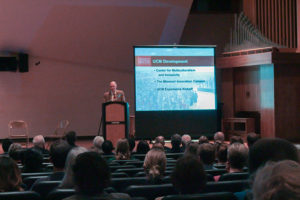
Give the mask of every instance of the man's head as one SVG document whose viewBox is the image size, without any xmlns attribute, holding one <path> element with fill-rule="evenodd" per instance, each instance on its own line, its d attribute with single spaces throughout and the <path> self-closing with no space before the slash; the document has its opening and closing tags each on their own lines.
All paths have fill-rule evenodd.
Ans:
<svg viewBox="0 0 300 200">
<path fill-rule="evenodd" d="M 246 166 L 248 155 L 248 149 L 244 144 L 238 143 L 234 143 L 228 147 L 228 155 L 227 153 L 228 159 L 228 165 L 229 169 L 227 170 L 237 170 L 242 171 L 244 166 Z"/>
<path fill-rule="evenodd" d="M 66 141 L 70 144 L 68 145 L 75 146 L 76 138 L 76 132 L 74 131 L 70 131 L 65 135 Z"/>
<path fill-rule="evenodd" d="M 182 141 L 182 144 L 185 146 L 189 143 L 191 142 L 191 136 L 189 134 L 185 134 L 181 137 Z"/>
<path fill-rule="evenodd" d="M 176 188 L 183 194 L 189 194 L 198 193 L 202 191 L 205 186 L 206 182 L 206 173 L 205 173 L 203 165 L 199 159 L 194 156 L 184 156 L 178 159 L 178 160 L 171 176 L 172 182 L 175 188 Z"/>
<path fill-rule="evenodd" d="M 100 149 L 102 149 L 102 145 L 104 141 L 104 138 L 101 136 L 96 136 L 93 141 L 93 145 L 97 148 Z"/>
<path fill-rule="evenodd" d="M 60 170 L 64 169 L 66 160 L 68 154 L 71 149 L 71 147 L 66 141 L 62 140 L 57 140 L 51 145 L 50 150 L 50 158 L 52 162 L 54 167 L 59 170 Z"/>
<path fill-rule="evenodd" d="M 182 142 L 181 137 L 179 134 L 175 134 L 171 136 L 171 142 L 172 148 L 179 148 L 181 144 L 181 140 Z"/>
<path fill-rule="evenodd" d="M 201 144 L 205 143 L 209 143 L 209 141 L 207 137 L 206 136 L 202 136 L 198 139 L 198 143 Z"/>
<path fill-rule="evenodd" d="M 155 139 L 155 143 L 160 143 L 164 146 L 165 145 L 165 141 L 163 136 L 157 136 Z"/>
<path fill-rule="evenodd" d="M 86 153 L 79 154 L 76 159 L 73 168 L 75 188 L 78 193 L 81 194 L 93 196 L 99 194 L 103 192 L 104 188 L 108 186 L 110 179 L 110 170 L 108 165 L 104 159 L 103 159 L 99 153 L 93 152 L 84 152 Z"/>
<path fill-rule="evenodd" d="M 43 136 L 42 135 L 38 135 L 34 137 L 32 142 L 33 142 L 34 147 L 43 148 L 45 147 L 45 140 Z"/>
<path fill-rule="evenodd" d="M 242 138 L 240 137 L 242 136 L 233 135 L 230 139 L 230 144 L 236 143 L 240 143 L 243 144 L 244 143 Z"/>
<path fill-rule="evenodd" d="M 110 84 L 110 91 L 113 93 L 115 93 L 117 88 L 117 83 L 115 81 L 111 81 Z"/>
<path fill-rule="evenodd" d="M 216 132 L 214 136 L 214 141 L 219 143 L 223 143 L 225 139 L 224 133 L 222 132 Z"/>
<path fill-rule="evenodd" d="M 102 145 L 102 149 L 104 153 L 105 154 L 111 154 L 114 148 L 112 142 L 109 140 L 105 140 Z"/>
<path fill-rule="evenodd" d="M 208 165 L 212 165 L 215 160 L 215 148 L 213 144 L 207 143 L 205 143 L 200 145 L 198 151 L 198 156 L 199 154 L 201 161 L 202 159 L 203 164 Z"/>
<path fill-rule="evenodd" d="M 249 155 L 249 162 L 248 160 L 249 168 L 249 172 L 251 173 L 255 172 L 258 168 L 264 166 L 266 162 L 271 161 L 278 162 L 276 161 L 288 160 L 292 160 L 298 162 L 299 162 L 298 150 L 297 149 L 292 143 L 286 140 L 277 138 L 263 138 L 258 141 L 250 148 Z"/>
<path fill-rule="evenodd" d="M 259 140 L 260 139 L 260 135 L 257 134 L 252 132 L 251 134 L 250 132 L 247 136 L 247 143 L 249 148 L 253 146 L 253 144 Z"/>
</svg>

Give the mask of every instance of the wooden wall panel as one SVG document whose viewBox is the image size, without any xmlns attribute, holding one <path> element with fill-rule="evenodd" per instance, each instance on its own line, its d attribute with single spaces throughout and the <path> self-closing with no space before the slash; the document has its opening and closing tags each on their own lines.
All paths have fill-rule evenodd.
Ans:
<svg viewBox="0 0 300 200">
<path fill-rule="evenodd" d="M 259 111 L 260 109 L 260 100 L 259 75 L 259 71 L 258 67 L 251 66 L 253 67 L 250 67 L 236 68 L 234 72 L 234 78 L 235 86 L 234 84 L 235 104 L 235 110 L 236 112 L 243 111 Z"/>
<path fill-rule="evenodd" d="M 220 97 L 221 95 L 221 101 L 223 104 L 223 118 L 233 117 L 234 115 L 234 86 L 233 73 L 234 69 L 230 68 L 228 69 L 222 69 L 221 72 L 221 92 Z"/>
<path fill-rule="evenodd" d="M 260 106 L 261 122 L 260 120 L 261 128 L 261 136 L 264 137 L 275 137 L 275 127 L 274 114 L 275 116 L 274 107 L 274 68 L 273 64 L 268 64 L 270 65 L 261 65 L 259 69 L 259 77 L 260 81 L 259 85 L 260 89 Z"/>
<path fill-rule="evenodd" d="M 274 88 L 275 92 L 275 109 L 276 115 L 275 119 L 276 129 L 276 136 L 279 137 L 285 138 L 291 141 L 296 142 L 300 142 L 300 65 L 294 64 L 279 64 L 275 66 L 274 70 L 275 76 Z"/>
</svg>

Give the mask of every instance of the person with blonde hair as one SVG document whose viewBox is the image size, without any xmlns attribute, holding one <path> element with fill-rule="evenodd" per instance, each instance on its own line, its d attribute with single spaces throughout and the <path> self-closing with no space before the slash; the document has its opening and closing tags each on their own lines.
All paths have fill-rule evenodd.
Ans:
<svg viewBox="0 0 300 200">
<path fill-rule="evenodd" d="M 165 152 L 161 149 L 157 148 L 152 148 L 146 155 L 144 160 L 144 164 L 143 166 L 149 182 L 154 183 L 160 183 L 164 175 L 164 174 L 166 167 L 166 156 Z"/>
<path fill-rule="evenodd" d="M 126 138 L 122 138 L 124 139 L 119 139 L 117 143 L 116 150 L 116 156 L 115 154 L 116 160 L 129 160 L 131 155 L 130 153 L 130 149 L 128 141 Z"/>
</svg>

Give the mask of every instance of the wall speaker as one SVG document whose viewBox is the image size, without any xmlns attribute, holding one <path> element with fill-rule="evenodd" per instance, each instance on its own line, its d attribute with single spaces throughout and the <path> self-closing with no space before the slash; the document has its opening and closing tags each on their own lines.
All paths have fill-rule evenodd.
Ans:
<svg viewBox="0 0 300 200">
<path fill-rule="evenodd" d="M 24 53 L 19 53 L 19 72 L 27 72 L 29 71 L 28 64 L 28 54 Z"/>
</svg>

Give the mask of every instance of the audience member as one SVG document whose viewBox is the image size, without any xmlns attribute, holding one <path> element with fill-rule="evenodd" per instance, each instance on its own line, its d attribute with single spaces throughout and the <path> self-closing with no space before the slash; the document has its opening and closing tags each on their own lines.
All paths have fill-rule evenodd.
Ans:
<svg viewBox="0 0 300 200">
<path fill-rule="evenodd" d="M 7 154 L 10 146 L 13 142 L 11 139 L 7 138 L 6 138 L 2 140 L 2 148 L 4 153 L 2 154 Z"/>
<path fill-rule="evenodd" d="M 282 161 L 275 163 L 267 163 L 263 168 L 258 170 L 256 174 L 252 189 L 253 189 L 253 194 L 254 200 L 281 200 L 285 199 L 290 200 L 300 200 L 300 181 L 299 183 L 300 176 L 300 166 L 297 162 L 289 160 L 284 160 L 286 161 Z"/>
<path fill-rule="evenodd" d="M 299 162 L 298 150 L 297 149 L 293 144 L 286 140 L 277 138 L 265 138 L 257 141 L 249 150 L 248 161 L 248 165 L 250 176 L 251 179 L 255 178 L 255 172 L 256 172 L 258 168 L 263 167 L 268 161 L 279 162 L 277 161 L 288 160 L 292 160 L 298 162 Z M 245 198 L 252 199 L 252 193 L 249 189 L 244 191 L 235 193 L 235 197 L 236 196 L 238 200 L 244 200 Z"/>
<path fill-rule="evenodd" d="M 153 149 L 157 148 L 162 150 L 165 151 L 165 150 L 162 144 L 160 143 L 155 143 L 153 144 L 151 149 Z"/>
<path fill-rule="evenodd" d="M 34 137 L 32 141 L 33 142 L 33 146 L 32 148 L 37 151 L 41 153 L 42 154 L 49 154 L 49 152 L 45 147 L 45 140 L 43 136 L 42 135 L 38 135 Z"/>
<path fill-rule="evenodd" d="M 184 155 L 186 156 L 189 155 L 194 156 L 198 156 L 197 152 L 199 147 L 199 144 L 194 142 L 190 142 L 185 149 Z"/>
<path fill-rule="evenodd" d="M 171 179 L 174 186 L 181 194 L 188 194 L 201 193 L 204 188 L 206 184 L 206 174 L 204 170 L 203 166 L 200 160 L 197 158 L 193 156 L 184 156 L 180 158 L 179 158 L 177 162 L 173 172 L 171 176 Z"/>
<path fill-rule="evenodd" d="M 157 148 L 153 148 L 147 153 L 144 160 L 144 164 L 143 166 L 146 173 L 148 179 L 150 183 L 156 184 L 157 183 L 161 183 L 163 177 L 165 172 L 166 166 L 166 156 L 164 150 L 159 149 Z"/>
<path fill-rule="evenodd" d="M 249 133 L 247 136 L 247 143 L 249 148 L 251 148 L 255 142 L 256 142 L 260 139 L 260 135 L 257 134 L 252 132 L 253 133 Z"/>
<path fill-rule="evenodd" d="M 28 149 L 27 149 L 24 151 L 23 164 L 22 172 L 25 173 L 42 172 L 46 171 L 43 167 L 43 158 L 42 154 L 38 151 L 32 148 Z"/>
<path fill-rule="evenodd" d="M 215 166 L 225 166 L 227 161 L 227 157 L 228 151 L 227 152 L 228 147 L 227 144 L 223 143 L 223 144 L 218 145 L 216 150 L 216 154 L 217 164 L 216 162 Z"/>
<path fill-rule="evenodd" d="M 198 141 L 199 144 L 208 143 L 209 143 L 209 141 L 207 137 L 205 136 L 201 136 Z"/>
<path fill-rule="evenodd" d="M 157 136 L 155 139 L 155 143 L 161 143 L 164 148 L 165 151 L 168 152 L 170 151 L 170 148 L 166 146 L 165 145 L 165 140 L 163 136 Z"/>
<path fill-rule="evenodd" d="M 76 133 L 75 131 L 69 131 L 65 136 L 65 138 L 68 143 L 71 147 L 77 147 L 76 142 L 77 138 Z"/>
<path fill-rule="evenodd" d="M 191 136 L 189 134 L 185 134 L 181 137 L 182 143 L 182 151 L 185 151 L 186 146 L 191 142 Z"/>
<path fill-rule="evenodd" d="M 19 169 L 15 161 L 12 159 L 6 156 L 0 156 L 0 192 L 23 191 L 22 190 L 24 189 L 21 187 L 22 181 L 21 174 Z"/>
<path fill-rule="evenodd" d="M 183 152 L 180 146 L 181 144 L 181 136 L 179 134 L 175 134 L 171 136 L 171 142 L 172 148 L 166 153 L 178 153 Z"/>
<path fill-rule="evenodd" d="M 73 170 L 72 169 L 74 165 L 76 157 L 80 154 L 88 151 L 86 148 L 82 147 L 74 147 L 76 148 L 72 148 L 72 150 L 68 153 L 65 165 L 65 173 L 62 181 L 60 185 L 59 184 L 59 188 L 68 189 L 74 188 L 73 174 Z"/>
<path fill-rule="evenodd" d="M 14 143 L 10 145 L 8 152 L 9 157 L 10 157 L 17 162 L 21 161 L 21 155 L 23 151 L 23 149 L 21 145 L 22 144 L 16 143 Z"/>
<path fill-rule="evenodd" d="M 149 145 L 146 141 L 143 140 L 139 141 L 139 142 L 137 146 L 137 150 L 136 153 L 139 154 L 146 154 L 150 149 Z"/>
<path fill-rule="evenodd" d="M 92 151 L 99 152 L 97 153 L 103 154 L 102 145 L 104 141 L 104 138 L 101 136 L 96 136 L 93 141 L 93 145 L 91 149 L 91 151 Z"/>
<path fill-rule="evenodd" d="M 107 193 L 103 190 L 109 185 L 110 179 L 110 170 L 108 165 L 104 159 L 103 159 L 99 153 L 93 152 L 86 152 L 81 154 L 76 158 L 75 163 L 73 167 L 74 179 L 76 194 L 63 200 L 76 200 L 99 199 L 130 199 L 129 195 L 122 193 Z"/>
<path fill-rule="evenodd" d="M 114 153 L 112 152 L 114 149 L 112 142 L 109 140 L 105 140 L 102 145 L 103 155 L 114 155 Z"/>
<path fill-rule="evenodd" d="M 131 155 L 130 152 L 129 148 L 129 144 L 126 138 L 122 138 L 124 139 L 119 139 L 117 143 L 116 150 L 116 156 L 115 154 L 116 160 L 129 160 Z"/>
<path fill-rule="evenodd" d="M 223 143 L 225 139 L 224 133 L 222 132 L 216 132 L 214 135 L 214 143 Z"/>
<path fill-rule="evenodd" d="M 230 145 L 228 149 L 228 160 L 226 168 L 229 173 L 242 172 L 243 172 L 243 169 L 246 165 L 248 157 L 248 149 L 244 144 L 238 143 L 234 143 Z"/>
<path fill-rule="evenodd" d="M 200 145 L 198 151 L 198 155 L 199 155 L 202 162 L 205 170 L 216 169 L 213 166 L 213 164 L 215 160 L 215 149 L 213 144 L 207 143 L 205 143 Z"/>
<path fill-rule="evenodd" d="M 241 136 L 233 135 L 230 139 L 230 144 L 237 143 L 239 143 L 244 144 L 243 139 L 242 140 Z"/>
</svg>

